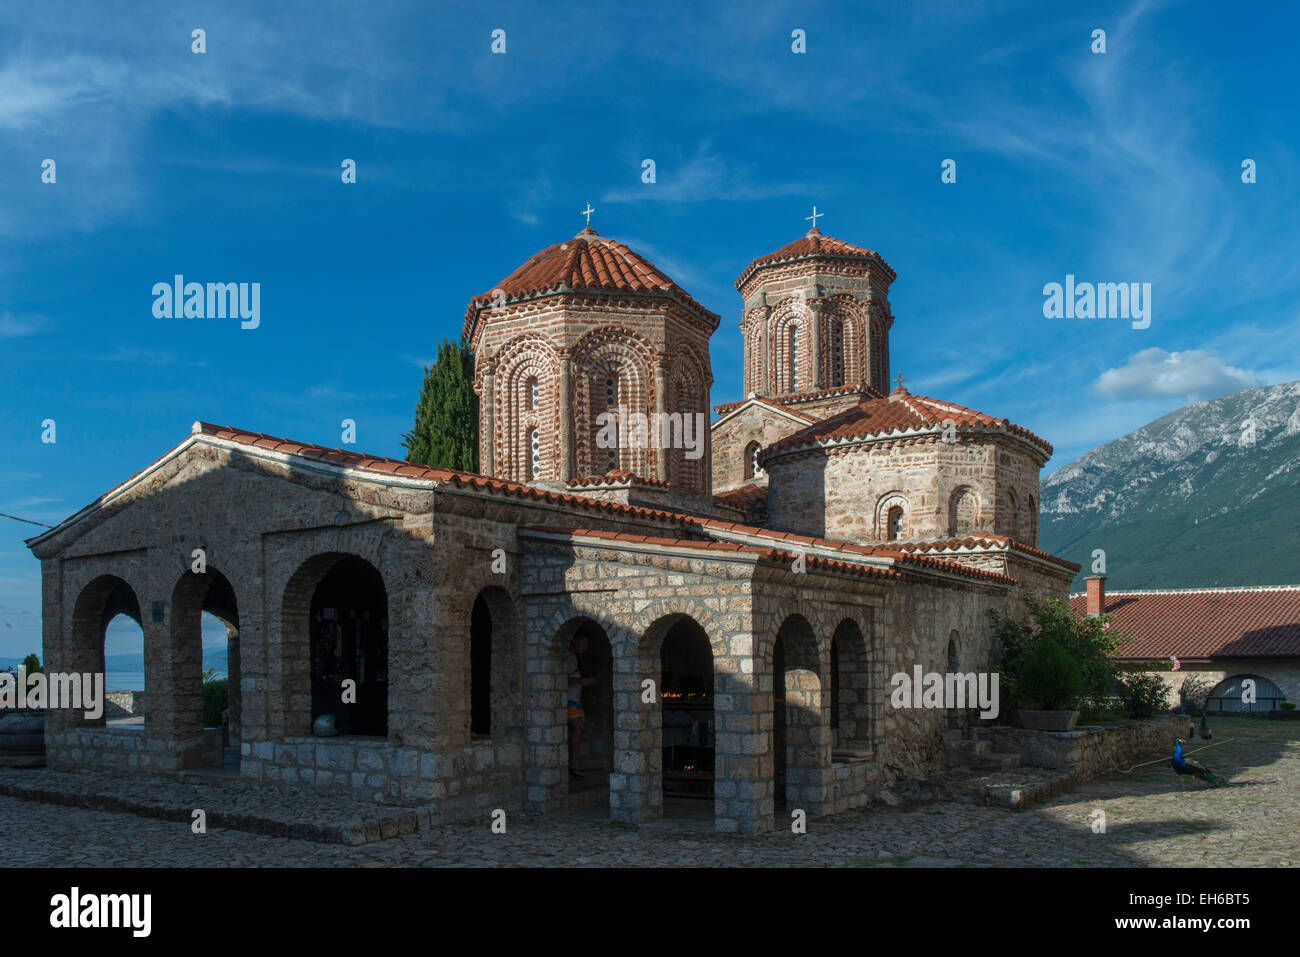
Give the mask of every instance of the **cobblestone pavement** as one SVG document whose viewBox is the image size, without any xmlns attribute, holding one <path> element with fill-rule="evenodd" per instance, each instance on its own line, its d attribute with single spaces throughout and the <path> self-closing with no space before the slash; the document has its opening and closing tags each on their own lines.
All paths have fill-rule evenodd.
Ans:
<svg viewBox="0 0 1300 957">
<path fill-rule="evenodd" d="M 1245 732 L 1221 727 L 1212 747 L 1196 756 L 1235 783 L 1231 788 L 1214 789 L 1175 777 L 1166 761 L 1099 778 L 1024 812 L 947 802 L 871 809 L 808 822 L 807 834 L 775 833 L 754 838 L 712 834 L 698 806 L 694 814 L 638 829 L 612 825 L 595 812 L 543 818 L 510 817 L 505 834 L 492 834 L 489 822 L 449 826 L 355 847 L 213 828 L 198 836 L 184 823 L 0 797 L 0 831 L 22 833 L 24 839 L 7 845 L 7 865 L 266 866 L 676 866 L 693 865 L 790 866 L 1295 866 L 1300 860 L 1300 819 L 1295 782 L 1300 779 L 1300 743 L 1290 740 L 1284 723 L 1252 723 Z M 1094 833 L 1098 810 L 1105 814 L 1105 833 Z"/>
</svg>

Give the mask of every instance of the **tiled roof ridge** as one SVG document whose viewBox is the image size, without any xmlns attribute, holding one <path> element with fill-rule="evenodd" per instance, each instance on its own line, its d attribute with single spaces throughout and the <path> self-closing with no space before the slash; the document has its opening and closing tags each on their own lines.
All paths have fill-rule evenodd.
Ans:
<svg viewBox="0 0 1300 957">
<path fill-rule="evenodd" d="M 1264 585 L 1260 586 L 1219 586 L 1195 588 L 1143 589 L 1123 590 L 1106 588 L 1106 597 L 1144 595 L 1237 594 L 1275 592 L 1300 592 L 1300 585 Z M 1068 598 L 1087 598 L 1087 592 L 1069 593 Z"/>
<path fill-rule="evenodd" d="M 799 403 L 862 391 L 866 391 L 873 398 L 884 398 L 885 394 L 880 392 L 865 379 L 857 382 L 831 388 L 799 393 L 793 393 L 772 397 L 759 395 L 753 398 L 775 405 L 788 406 L 789 403 Z M 751 400 L 748 396 L 741 399 L 715 405 L 714 410 L 720 414 L 738 407 Z"/>
<path fill-rule="evenodd" d="M 915 567 L 978 580 L 982 579 L 1015 584 L 1015 579 L 960 564 L 878 547 L 825 539 L 681 513 L 665 509 L 653 509 L 562 492 L 558 492 L 468 472 L 419 465 L 387 457 L 367 455 L 196 420 L 192 427 L 192 435 L 131 477 L 118 484 L 59 524 L 25 541 L 29 546 L 70 526 L 117 491 L 202 436 L 320 462 L 330 466 L 431 481 L 554 504 L 563 504 L 605 513 L 673 523 L 688 529 L 727 531 L 780 541 L 808 543 L 831 550 L 886 558 L 898 565 Z"/>
<path fill-rule="evenodd" d="M 947 551 L 963 547 L 970 548 L 981 547 L 990 543 L 1000 544 L 1011 550 L 1024 552 L 1039 558 L 1051 561 L 1058 564 L 1079 569 L 1080 565 L 1007 535 L 985 532 L 977 532 L 964 536 L 922 541 L 899 543 L 898 548 L 908 551 Z"/>
<path fill-rule="evenodd" d="M 887 397 L 865 399 L 831 417 L 785 437 L 768 447 L 765 459 L 771 455 L 879 438 L 903 437 L 910 433 L 931 432 L 943 424 L 942 414 L 964 417 L 966 421 L 954 421 L 958 431 L 973 428 L 985 430 L 990 429 L 1012 435 L 1038 447 L 1050 457 L 1054 450 L 1051 443 L 1004 417 L 998 418 L 958 404 L 896 390 Z M 921 422 L 872 426 L 866 421 L 861 429 L 852 430 L 841 436 L 817 435 L 840 425 L 839 419 L 850 421 L 856 417 L 864 417 L 883 407 L 881 403 L 904 406 Z"/>
<path fill-rule="evenodd" d="M 655 478 L 647 477 L 631 471 L 619 469 L 614 469 L 601 475 L 594 475 L 571 479 L 566 482 L 566 487 L 589 487 L 627 483 L 658 487 L 671 487 L 671 482 Z"/>
<path fill-rule="evenodd" d="M 636 544 L 645 544 L 666 547 L 680 547 L 756 555 L 761 561 L 787 565 L 802 556 L 811 567 L 847 572 L 865 577 L 873 577 L 894 580 L 902 577 L 902 573 L 889 568 L 882 568 L 812 555 L 801 556 L 795 552 L 773 547 L 767 548 L 741 543 L 698 539 L 671 539 L 657 536 L 589 529 L 572 529 L 560 526 L 532 525 L 524 529 L 546 533 L 585 537 Z"/>
</svg>

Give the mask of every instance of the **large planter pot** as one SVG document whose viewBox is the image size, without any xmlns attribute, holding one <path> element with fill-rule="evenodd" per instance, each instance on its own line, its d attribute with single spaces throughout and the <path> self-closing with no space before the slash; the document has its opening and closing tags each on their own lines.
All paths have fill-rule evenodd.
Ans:
<svg viewBox="0 0 1300 957">
<path fill-rule="evenodd" d="M 1074 730 L 1079 716 L 1079 711 L 1057 711 L 1027 710 L 1021 709 L 1018 713 L 1023 728 L 1030 730 L 1065 732 Z"/>
</svg>

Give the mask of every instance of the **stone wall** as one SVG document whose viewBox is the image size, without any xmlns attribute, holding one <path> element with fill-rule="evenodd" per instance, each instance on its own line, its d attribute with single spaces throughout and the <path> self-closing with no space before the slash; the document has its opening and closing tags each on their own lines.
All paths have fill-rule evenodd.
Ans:
<svg viewBox="0 0 1300 957">
<path fill-rule="evenodd" d="M 779 454 L 764 461 L 769 474 L 768 515 L 772 528 L 849 541 L 872 542 L 888 539 L 887 508 L 896 504 L 903 508 L 902 540 L 930 541 L 981 531 L 1006 535 L 1037 546 L 1037 511 L 1039 462 L 1024 446 L 999 436 L 960 433 L 955 442 L 944 442 L 938 434 L 906 438 L 883 438 L 838 448 Z M 974 496 L 974 528 L 950 527 L 950 507 L 958 493 Z M 1010 506 L 1012 493 L 1019 503 L 1016 512 Z"/>
<path fill-rule="evenodd" d="M 1180 699 L 1179 693 L 1184 681 L 1194 675 L 1204 678 L 1208 683 L 1208 690 L 1230 677 L 1241 675 L 1254 675 L 1271 680 L 1288 698 L 1300 708 L 1300 660 L 1294 658 L 1270 659 L 1243 659 L 1205 663 L 1183 662 L 1177 672 L 1170 670 L 1169 661 L 1148 663 L 1153 665 L 1162 664 L 1163 668 L 1156 669 L 1144 666 L 1131 666 L 1149 673 L 1158 675 L 1170 689 L 1170 706 L 1178 706 Z"/>
<path fill-rule="evenodd" d="M 1192 732 L 1191 719 L 1181 716 L 1164 716 L 1137 723 L 1112 726 L 1079 728 L 1072 732 L 1045 732 L 1006 727 L 977 727 L 974 732 L 978 739 L 991 742 L 995 753 L 1020 753 L 1023 765 L 1062 770 L 1076 775 L 1079 782 L 1161 755 L 1172 756 L 1175 738 L 1190 739 Z"/>
<path fill-rule="evenodd" d="M 714 494 L 747 484 L 766 484 L 767 474 L 761 471 L 753 475 L 747 475 L 748 465 L 746 450 L 752 442 L 767 446 L 807 426 L 808 422 L 785 415 L 761 404 L 753 403 L 744 408 L 734 411 L 712 426 L 712 482 Z"/>
</svg>

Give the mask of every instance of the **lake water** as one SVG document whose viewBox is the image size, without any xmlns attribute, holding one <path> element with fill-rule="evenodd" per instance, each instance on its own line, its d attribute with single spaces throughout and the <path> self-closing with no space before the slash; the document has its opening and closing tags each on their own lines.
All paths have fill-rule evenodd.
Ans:
<svg viewBox="0 0 1300 957">
<path fill-rule="evenodd" d="M 145 678 L 143 672 L 128 672 L 108 671 L 105 676 L 106 684 L 106 690 L 123 691 L 143 691 L 145 687 Z M 218 671 L 217 678 L 226 677 L 224 672 Z"/>
</svg>

